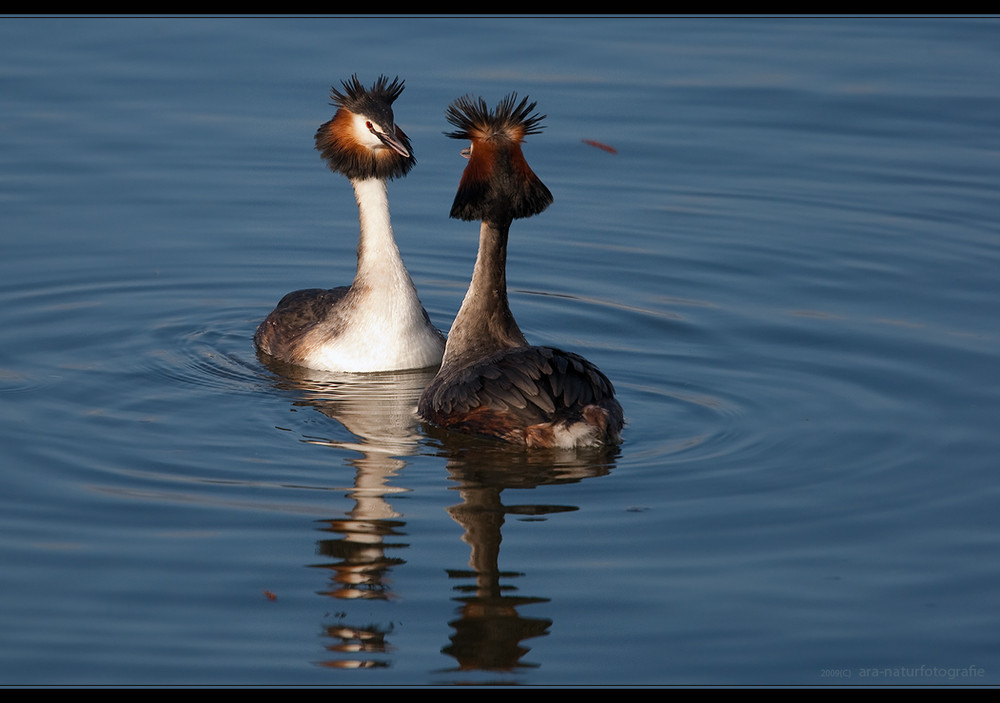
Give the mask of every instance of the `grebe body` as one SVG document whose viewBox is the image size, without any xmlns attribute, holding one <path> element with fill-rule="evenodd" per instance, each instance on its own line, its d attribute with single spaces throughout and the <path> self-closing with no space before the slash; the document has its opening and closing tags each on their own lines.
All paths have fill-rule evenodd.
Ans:
<svg viewBox="0 0 1000 703">
<path fill-rule="evenodd" d="M 508 303 L 506 280 L 506 253 L 511 221 L 540 213 L 553 201 L 549 191 L 528 166 L 520 147 L 525 135 L 538 133 L 543 116 L 531 115 L 535 105 L 510 94 L 491 112 L 482 99 L 460 98 L 448 108 L 448 120 L 459 129 L 447 136 L 471 140 L 467 163 L 450 215 L 461 220 L 481 220 L 479 248 L 470 286 L 449 333 L 441 368 L 420 398 L 418 411 L 425 420 L 444 429 L 492 438 L 527 447 L 574 447 L 616 444 L 625 420 L 611 382 L 596 366 L 579 355 L 552 347 L 530 345 L 517 325 Z"/>
<path fill-rule="evenodd" d="M 352 184 L 359 211 L 360 229 L 355 277 L 351 285 L 328 289 L 314 288 L 295 291 L 284 296 L 258 328 L 253 339 L 259 350 L 286 363 L 327 371 L 358 372 L 393 371 L 439 365 L 444 351 L 444 336 L 431 323 L 398 250 L 390 220 L 386 180 L 406 175 L 415 163 L 409 139 L 395 123 L 391 105 L 403 90 L 403 82 L 381 76 L 369 90 L 362 86 L 356 76 L 343 83 L 343 92 L 333 88 L 331 96 L 338 111 L 316 131 L 316 147 L 331 169 L 346 176 Z"/>
</svg>

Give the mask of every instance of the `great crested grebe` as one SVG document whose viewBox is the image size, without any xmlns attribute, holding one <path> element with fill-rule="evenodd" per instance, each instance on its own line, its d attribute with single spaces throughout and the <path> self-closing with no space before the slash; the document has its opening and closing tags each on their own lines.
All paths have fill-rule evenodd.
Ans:
<svg viewBox="0 0 1000 703">
<path fill-rule="evenodd" d="M 355 279 L 351 285 L 330 289 L 305 289 L 286 294 L 258 328 L 253 338 L 258 349 L 271 356 L 295 365 L 321 370 L 351 372 L 378 372 L 430 367 L 440 364 L 444 348 L 444 335 L 432 325 L 400 256 L 391 227 L 386 180 L 406 175 L 415 163 L 408 137 L 395 123 L 391 105 L 404 89 L 403 81 L 382 76 L 367 90 L 355 76 L 342 83 L 344 92 L 331 88 L 332 104 L 338 108 L 332 119 L 320 126 L 315 136 L 316 146 L 332 170 L 346 176 L 353 185 L 360 214 L 360 231 Z"/>
<path fill-rule="evenodd" d="M 447 110 L 448 121 L 458 129 L 446 136 L 471 140 L 471 147 L 463 153 L 468 159 L 450 215 L 461 220 L 481 220 L 479 248 L 471 283 L 449 334 L 441 369 L 420 397 L 418 411 L 425 420 L 444 429 L 484 436 L 530 447 L 567 447 L 615 444 L 620 438 L 624 415 L 610 381 L 598 368 L 579 355 L 549 347 L 529 345 L 515 321 L 508 304 L 505 269 L 508 236 L 511 220 L 541 213 L 553 200 L 550 192 L 529 167 L 519 146 L 526 135 L 540 133 L 543 115 L 531 114 L 536 105 L 511 93 L 491 112 L 483 99 L 459 98 Z"/>
</svg>

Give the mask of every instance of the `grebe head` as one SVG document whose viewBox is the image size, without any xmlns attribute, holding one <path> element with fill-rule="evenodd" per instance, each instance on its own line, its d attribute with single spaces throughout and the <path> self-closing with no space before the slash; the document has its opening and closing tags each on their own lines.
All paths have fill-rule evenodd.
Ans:
<svg viewBox="0 0 1000 703">
<path fill-rule="evenodd" d="M 509 224 L 512 219 L 525 218 L 541 212 L 553 201 L 553 195 L 528 166 L 520 147 L 526 135 L 540 133 L 545 115 L 531 114 L 537 104 L 526 97 L 517 103 L 517 93 L 510 93 L 498 103 L 494 110 L 490 110 L 482 98 L 462 97 L 454 101 L 446 111 L 447 120 L 458 129 L 445 135 L 452 138 L 472 140 L 470 147 L 462 152 L 469 160 L 462 177 L 450 214 L 452 218 L 467 220 L 484 220 L 494 224 Z"/>
<path fill-rule="evenodd" d="M 397 77 L 391 81 L 384 75 L 379 77 L 370 89 L 366 89 L 355 75 L 348 81 L 342 81 L 343 93 L 335 87 L 331 88 L 332 105 L 338 108 L 333 118 L 319 127 L 315 135 L 316 147 L 331 169 L 353 179 L 375 178 L 390 179 L 406 175 L 415 163 L 409 139 L 401 129 L 395 125 L 392 104 L 404 89 L 404 83 Z"/>
</svg>

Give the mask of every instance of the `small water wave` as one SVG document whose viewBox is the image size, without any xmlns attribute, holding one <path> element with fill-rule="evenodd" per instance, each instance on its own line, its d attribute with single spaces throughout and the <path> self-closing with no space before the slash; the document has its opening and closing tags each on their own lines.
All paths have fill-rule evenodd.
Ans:
<svg viewBox="0 0 1000 703">
<path fill-rule="evenodd" d="M 209 318 L 197 317 L 193 311 L 187 315 L 160 322 L 153 332 L 156 342 L 146 353 L 145 360 L 150 372 L 170 383 L 176 383 L 240 394 L 254 394 L 266 387 L 267 383 L 253 349 L 251 339 L 253 328 L 246 311 L 240 310 L 213 311 Z"/>
</svg>

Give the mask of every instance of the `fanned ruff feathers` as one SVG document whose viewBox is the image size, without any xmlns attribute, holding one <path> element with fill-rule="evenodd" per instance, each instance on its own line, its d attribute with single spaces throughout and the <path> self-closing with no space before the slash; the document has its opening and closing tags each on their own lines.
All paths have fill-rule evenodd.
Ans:
<svg viewBox="0 0 1000 703">
<path fill-rule="evenodd" d="M 370 89 L 366 89 L 355 75 L 350 80 L 342 82 L 343 91 L 331 86 L 331 105 L 338 108 L 333 118 L 320 126 L 315 135 L 316 148 L 332 170 L 352 179 L 367 178 L 391 179 L 405 176 L 415 163 L 409 139 L 395 123 L 391 105 L 404 90 L 404 82 L 397 77 L 390 81 L 384 74 L 376 80 Z M 410 155 L 405 157 L 390 149 L 372 150 L 358 143 L 352 133 L 352 113 L 361 116 L 393 134 L 406 148 Z"/>
<path fill-rule="evenodd" d="M 537 104 L 526 97 L 518 102 L 516 93 L 510 93 L 500 101 L 494 110 L 490 110 L 483 99 L 464 96 L 454 101 L 446 111 L 447 120 L 458 129 L 445 135 L 457 139 L 469 139 L 472 143 L 469 156 L 450 214 L 454 218 L 468 221 L 483 220 L 496 224 L 503 224 L 540 213 L 554 200 L 552 194 L 530 168 L 524 158 L 520 145 L 526 135 L 540 133 L 545 115 L 531 114 Z"/>
</svg>

